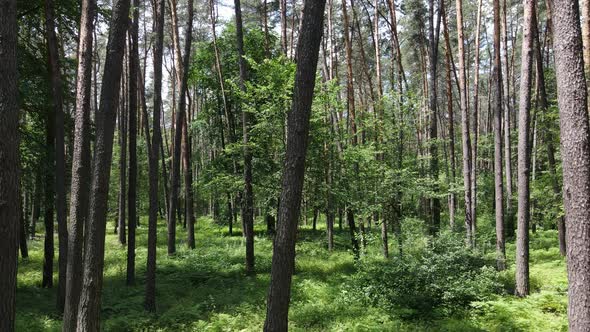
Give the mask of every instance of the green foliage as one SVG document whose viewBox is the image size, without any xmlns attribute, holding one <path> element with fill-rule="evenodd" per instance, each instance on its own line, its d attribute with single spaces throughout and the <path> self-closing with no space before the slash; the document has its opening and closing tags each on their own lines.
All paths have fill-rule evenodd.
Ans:
<svg viewBox="0 0 590 332">
<path fill-rule="evenodd" d="M 487 299 L 499 290 L 498 277 L 493 267 L 476 251 L 466 249 L 463 239 L 451 233 L 444 233 L 433 239 L 422 252 L 412 255 L 408 255 L 386 262 L 365 262 L 359 267 L 359 271 L 351 283 L 355 295 L 359 295 L 371 304 L 385 307 L 403 318 L 412 318 L 442 315 L 449 315 L 459 312 L 474 301 Z"/>
</svg>

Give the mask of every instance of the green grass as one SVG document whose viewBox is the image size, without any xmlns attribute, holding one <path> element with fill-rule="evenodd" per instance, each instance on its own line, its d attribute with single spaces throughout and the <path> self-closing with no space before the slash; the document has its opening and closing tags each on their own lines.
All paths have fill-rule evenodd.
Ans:
<svg viewBox="0 0 590 332">
<path fill-rule="evenodd" d="M 137 281 L 135 286 L 125 286 L 126 248 L 118 244 L 110 222 L 107 230 L 103 296 L 101 317 L 103 329 L 107 331 L 261 331 L 264 322 L 266 295 L 269 281 L 272 241 L 265 235 L 263 223 L 257 224 L 255 246 L 257 275 L 247 277 L 244 272 L 244 241 L 240 233 L 229 236 L 226 228 L 215 224 L 208 218 L 200 218 L 196 227 L 197 250 L 186 250 L 185 231 L 178 227 L 178 253 L 172 257 L 166 256 L 166 232 L 164 222 L 158 227 L 157 314 L 148 314 L 143 309 L 147 230 L 144 218 L 137 233 Z M 533 294 L 524 300 L 507 294 L 486 302 L 474 303 L 467 316 L 433 321 L 405 321 L 379 307 L 354 305 L 344 286 L 356 269 L 350 250 L 347 230 L 336 231 L 336 250 L 331 253 L 327 252 L 324 229 L 314 231 L 303 225 L 298 236 L 296 271 L 293 281 L 290 314 L 290 331 L 566 331 L 567 282 L 564 261 L 557 248 L 557 234 L 553 231 L 541 231 L 531 237 L 531 271 Z M 29 242 L 30 258 L 19 262 L 17 301 L 17 331 L 60 331 L 62 319 L 55 309 L 56 289 L 40 289 L 43 254 L 43 240 L 39 238 Z M 380 242 L 377 227 L 373 227 L 366 255 L 379 260 Z M 507 284 L 513 283 L 514 244 L 508 244 L 508 256 L 512 269 L 502 275 Z M 392 239 L 390 252 L 395 252 L 395 243 Z"/>
</svg>

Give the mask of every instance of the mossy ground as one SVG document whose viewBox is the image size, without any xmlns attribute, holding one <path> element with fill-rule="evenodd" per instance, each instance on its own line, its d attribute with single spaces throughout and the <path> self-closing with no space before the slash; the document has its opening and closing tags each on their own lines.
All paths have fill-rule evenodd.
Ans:
<svg viewBox="0 0 590 332">
<path fill-rule="evenodd" d="M 105 331 L 261 331 L 264 322 L 266 294 L 269 281 L 272 241 L 265 233 L 262 222 L 256 226 L 256 276 L 246 276 L 243 269 L 244 255 L 244 241 L 239 231 L 230 237 L 226 227 L 215 224 L 210 218 L 200 218 L 196 227 L 197 250 L 187 250 L 182 227 L 178 228 L 178 253 L 172 257 L 166 256 L 166 233 L 164 221 L 158 227 L 157 314 L 148 314 L 143 309 L 147 230 L 145 219 L 137 230 L 137 281 L 135 286 L 125 286 L 126 247 L 119 245 L 110 222 L 107 233 L 101 320 Z M 347 294 L 344 285 L 355 271 L 355 264 L 349 249 L 348 230 L 337 230 L 335 237 L 336 250 L 331 253 L 327 252 L 323 223 L 319 223 L 320 230 L 313 231 L 310 226 L 302 226 L 298 237 L 296 271 L 293 281 L 290 315 L 290 330 L 295 331 L 566 331 L 567 280 L 564 261 L 557 248 L 557 235 L 555 231 L 540 231 L 531 237 L 531 285 L 534 293 L 524 300 L 511 295 L 498 296 L 494 300 L 472 304 L 465 316 L 433 321 L 406 321 L 396 318 L 396 314 L 377 307 L 354 305 L 348 300 L 355 294 Z M 40 288 L 43 256 L 43 241 L 40 237 L 29 242 L 30 258 L 19 262 L 17 301 L 17 331 L 59 331 L 61 327 L 60 314 L 55 310 L 56 290 Z M 377 226 L 372 228 L 366 255 L 379 259 L 380 244 Z M 510 243 L 507 249 L 511 269 L 502 275 L 509 287 L 513 279 L 514 244 Z M 395 241 L 390 241 L 393 253 Z"/>
</svg>

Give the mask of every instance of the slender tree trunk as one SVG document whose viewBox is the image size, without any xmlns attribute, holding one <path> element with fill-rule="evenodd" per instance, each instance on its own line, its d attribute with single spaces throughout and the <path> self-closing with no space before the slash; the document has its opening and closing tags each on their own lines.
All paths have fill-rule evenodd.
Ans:
<svg viewBox="0 0 590 332">
<path fill-rule="evenodd" d="M 58 264 L 59 268 L 58 279 L 57 307 L 60 312 L 64 310 L 66 275 L 67 263 L 67 243 L 68 235 L 67 231 L 66 208 L 65 159 L 65 155 L 64 136 L 65 138 L 63 103 L 63 93 L 57 36 L 55 30 L 55 6 L 53 0 L 45 0 L 45 21 L 47 38 L 48 58 L 48 64 L 51 81 L 51 87 L 54 117 L 56 117 L 50 121 L 54 121 L 53 129 L 54 141 L 55 176 L 54 180 L 55 190 L 55 205 L 58 228 L 59 249 Z"/>
<path fill-rule="evenodd" d="M 297 48 L 297 67 L 295 77 L 295 86 L 293 96 L 292 110 L 288 115 L 288 136 L 279 212 L 279 221 L 273 249 L 273 255 L 271 269 L 271 280 L 268 294 L 267 309 L 264 331 L 287 331 L 291 281 L 295 263 L 295 247 L 297 227 L 299 217 L 309 131 L 309 123 L 319 51 L 323 30 L 323 21 L 325 5 L 325 0 L 305 0 L 304 5 L 302 26 Z"/>
<path fill-rule="evenodd" d="M 535 0 L 525 0 L 524 5 L 524 15 L 521 74 L 519 110 L 518 141 L 518 215 L 517 230 L 516 253 L 516 295 L 523 297 L 529 295 L 529 234 L 530 212 L 530 173 L 531 155 L 530 132 L 530 119 L 531 97 L 534 28 L 535 4 Z"/>
<path fill-rule="evenodd" d="M 132 19 L 129 33 L 130 37 L 129 58 L 129 110 L 128 119 L 129 151 L 129 171 L 128 178 L 129 182 L 128 195 L 128 232 L 126 281 L 127 285 L 131 285 L 135 284 L 135 244 L 136 240 L 135 235 L 136 231 L 137 209 L 137 118 L 139 113 L 138 100 L 138 90 L 139 86 L 138 81 L 140 72 L 139 63 L 139 45 L 138 40 L 139 10 L 140 0 L 133 0 L 132 13 Z"/>
<path fill-rule="evenodd" d="M 496 238 L 496 259 L 497 269 L 501 271 L 506 268 L 505 238 L 504 223 L 504 204 L 502 148 L 502 76 L 501 59 L 500 36 L 500 5 L 499 0 L 494 0 L 493 6 L 494 8 L 494 54 L 492 78 L 493 86 L 493 96 L 492 107 L 494 111 L 494 164 L 495 186 L 495 216 Z"/>
<path fill-rule="evenodd" d="M 26 221 L 26 213 L 24 213 L 24 205 L 22 201 L 22 196 L 19 195 L 21 198 L 19 203 L 21 216 L 20 216 L 19 220 L 19 224 L 18 239 L 21 256 L 23 259 L 27 259 L 29 257 L 28 252 L 27 242 L 26 225 L 25 227 Z"/>
<path fill-rule="evenodd" d="M 472 231 L 472 225 L 473 221 L 471 213 L 472 209 L 471 196 L 471 140 L 469 130 L 469 116 L 467 94 L 464 43 L 463 21 L 462 10 L 462 0 L 456 0 L 457 19 L 459 66 L 460 103 L 462 118 L 462 132 L 463 174 L 465 190 L 465 224 L 467 240 L 470 246 L 474 246 L 475 240 Z"/>
<path fill-rule="evenodd" d="M 453 107 L 453 92 L 451 75 L 452 71 L 452 50 L 448 30 L 446 12 L 443 0 L 441 3 L 441 12 L 443 23 L 443 32 L 445 41 L 446 83 L 446 92 L 448 119 L 449 141 L 450 176 L 451 174 L 450 185 L 451 190 L 454 190 L 456 178 L 455 137 L 455 119 Z M 449 222 L 451 230 L 455 228 L 455 215 L 457 203 L 457 196 L 453 191 L 449 195 Z"/>
<path fill-rule="evenodd" d="M 253 199 L 252 176 L 252 155 L 249 146 L 249 134 L 251 123 L 249 112 L 244 108 L 243 101 L 241 101 L 242 118 L 243 128 L 243 142 L 244 172 L 244 188 L 242 198 L 242 222 L 244 226 L 244 234 L 246 238 L 246 273 L 254 273 L 254 234 Z M 241 5 L 240 0 L 234 0 L 236 28 L 237 48 L 239 59 L 238 61 L 240 74 L 239 87 L 244 94 L 246 91 L 245 83 L 248 78 L 248 74 L 246 65 L 244 49 L 242 20 Z"/>
<path fill-rule="evenodd" d="M 126 245 L 126 224 L 127 188 L 127 106 L 125 102 L 126 86 L 124 77 L 122 77 L 121 90 L 121 95 L 119 105 L 119 142 L 120 146 L 119 165 L 119 193 L 118 216 L 117 224 L 118 232 L 117 231 L 119 244 Z"/>
<path fill-rule="evenodd" d="M 506 235 L 513 238 L 515 229 L 513 212 L 512 211 L 512 154 L 511 141 L 510 139 L 512 106 L 510 84 L 510 64 L 508 58 L 508 33 L 506 9 L 507 5 L 505 0 L 504 1 L 503 9 L 504 43 L 505 73 L 506 73 L 503 93 L 505 105 L 504 110 L 504 155 L 505 171 L 506 183 Z"/>
<path fill-rule="evenodd" d="M 477 221 L 477 159 L 479 128 L 479 79 L 480 57 L 480 37 L 482 9 L 482 0 L 479 0 L 478 3 L 476 28 L 475 47 L 475 57 L 474 80 L 473 78 L 474 86 L 473 88 L 474 92 L 473 98 L 474 102 L 473 107 L 472 128 L 472 140 L 471 173 L 471 205 L 472 227 L 472 236 L 476 237 Z"/>
<path fill-rule="evenodd" d="M 20 213 L 18 201 L 20 174 L 19 145 L 19 109 L 17 99 L 18 95 L 17 74 L 17 19 L 16 0 L 1 0 L 0 5 L 2 12 L 0 20 L 0 78 L 0 136 L 0 184 L 0 226 L 0 272 L 0 288 L 2 292 L 0 299 L 0 330 L 11 332 L 15 329 L 16 288 L 18 249 L 17 244 Z"/>
<path fill-rule="evenodd" d="M 440 228 L 440 200 L 437 195 L 438 191 L 439 164 L 438 155 L 438 147 L 437 143 L 438 135 L 437 92 L 437 84 L 438 44 L 438 40 L 440 28 L 441 16 L 439 12 L 436 24 L 434 18 L 434 0 L 429 0 L 429 18 L 428 37 L 429 41 L 428 50 L 428 57 L 429 61 L 428 65 L 430 78 L 428 84 L 430 116 L 430 142 L 429 146 L 430 160 L 430 177 L 434 184 L 433 190 L 434 196 L 430 200 L 430 234 L 433 235 L 437 234 Z"/>
<path fill-rule="evenodd" d="M 75 126 L 74 133 L 74 148 L 72 156 L 72 175 L 70 197 L 70 207 L 68 225 L 68 252 L 65 305 L 62 330 L 64 332 L 74 331 L 76 327 L 79 300 L 82 284 L 82 279 L 83 263 L 82 258 L 84 242 L 84 230 L 88 214 L 90 183 L 90 123 L 91 101 L 92 71 L 93 41 L 94 20 L 96 5 L 95 0 L 83 0 L 81 8 L 80 35 L 78 50 L 78 63 L 76 89 L 76 106 L 74 122 Z"/>
<path fill-rule="evenodd" d="M 90 331 L 98 331 L 100 327 L 100 313 L 104 258 L 104 254 L 106 223 L 110 174 L 110 167 L 112 160 L 113 140 L 116 115 L 116 103 L 119 98 L 126 30 L 128 26 L 128 18 L 130 6 L 129 0 L 119 0 L 114 4 L 107 48 L 107 54 L 102 84 L 100 107 L 96 114 L 96 140 L 92 171 L 92 182 L 88 223 L 88 237 L 86 245 L 83 274 L 84 278 L 79 307 L 77 327 L 77 332 Z"/>
<path fill-rule="evenodd" d="M 155 40 L 153 60 L 154 62 L 154 91 L 153 128 L 150 158 L 149 163 L 149 208 L 147 261 L 146 282 L 146 293 L 144 306 L 147 311 L 153 312 L 156 310 L 155 295 L 157 229 L 158 197 L 158 178 L 159 176 L 158 165 L 161 141 L 160 120 L 162 109 L 162 97 L 161 95 L 162 83 L 163 37 L 165 6 L 165 0 L 158 0 L 154 9 L 155 33 Z M 145 134 L 149 134 L 148 129 Z"/>
<path fill-rule="evenodd" d="M 590 130 L 587 105 L 587 87 L 585 78 L 578 4 L 576 0 L 552 0 L 552 15 L 553 48 L 555 55 L 558 102 L 560 114 L 561 150 L 563 165 L 563 193 L 566 223 L 568 284 L 568 308 L 569 330 L 574 332 L 590 330 L 590 281 L 588 268 L 590 264 L 590 202 Z"/>
</svg>

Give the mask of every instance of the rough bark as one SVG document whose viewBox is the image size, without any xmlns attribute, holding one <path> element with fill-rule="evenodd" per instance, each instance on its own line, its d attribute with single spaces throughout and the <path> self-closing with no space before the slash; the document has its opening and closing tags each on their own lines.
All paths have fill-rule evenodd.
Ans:
<svg viewBox="0 0 590 332">
<path fill-rule="evenodd" d="M 472 125 L 472 140 L 471 173 L 471 206 L 472 228 L 472 236 L 476 237 L 477 219 L 477 161 L 479 120 L 479 79 L 480 57 L 480 38 L 482 7 L 482 0 L 478 0 L 478 4 L 476 26 L 475 49 L 475 57 L 473 87 L 474 92 L 473 99 L 473 114 L 471 123 Z"/>
<path fill-rule="evenodd" d="M 156 256 L 157 234 L 158 194 L 158 179 L 159 175 L 158 166 L 161 141 L 160 121 L 162 110 L 162 98 L 161 94 L 162 84 L 163 38 L 165 4 L 165 0 L 158 0 L 154 8 L 155 32 L 155 39 L 153 60 L 154 62 L 154 76 L 153 127 L 152 140 L 150 148 L 149 171 L 149 206 L 148 229 L 148 250 L 146 277 L 146 292 L 144 305 L 146 310 L 154 313 L 156 309 L 155 287 L 156 279 Z M 149 130 L 145 131 L 149 142 Z"/>
<path fill-rule="evenodd" d="M 496 262 L 498 270 L 504 270 L 506 266 L 504 219 L 504 201 L 502 147 L 502 83 L 501 53 L 500 36 L 500 5 L 499 0 L 494 0 L 493 6 L 494 16 L 494 36 L 493 40 L 494 46 L 494 53 L 492 78 L 493 88 L 493 96 L 492 107 L 494 115 L 494 157 L 495 203 L 496 250 Z"/>
<path fill-rule="evenodd" d="M 430 143 L 429 147 L 430 159 L 430 176 L 433 183 L 433 192 L 435 196 L 430 199 L 430 234 L 433 235 L 437 234 L 440 228 L 440 200 L 437 195 L 438 191 L 439 164 L 438 153 L 438 126 L 437 95 L 437 86 L 436 82 L 437 78 L 438 50 L 438 40 L 440 28 L 441 14 L 437 15 L 437 21 L 435 24 L 434 15 L 434 0 L 429 1 L 428 52 L 428 64 L 429 76 L 428 86 L 430 115 Z"/>
<path fill-rule="evenodd" d="M 472 225 L 473 221 L 471 213 L 472 209 L 471 196 L 471 141 L 469 129 L 469 115 L 467 95 L 466 74 L 464 43 L 463 18 L 462 9 L 462 0 L 456 0 L 457 21 L 458 41 L 459 73 L 460 98 L 462 137 L 463 173 L 464 182 L 465 212 L 465 217 L 466 239 L 470 246 L 474 246 L 475 241 L 472 232 Z"/>
<path fill-rule="evenodd" d="M 112 160 L 113 140 L 116 115 L 116 104 L 119 98 L 125 40 L 128 23 L 130 0 L 119 0 L 113 6 L 113 12 L 109 35 L 102 85 L 99 109 L 96 113 L 95 119 L 96 129 L 96 139 L 91 179 L 90 204 L 88 222 L 88 234 L 84 259 L 83 282 L 78 315 L 77 331 L 98 331 L 100 327 L 100 313 L 104 258 L 104 251 L 110 172 L 110 168 Z"/>
<path fill-rule="evenodd" d="M 82 259 L 84 240 L 83 231 L 86 224 L 89 203 L 90 181 L 90 126 L 92 69 L 94 17 L 96 4 L 94 0 L 84 0 L 81 5 L 80 36 L 78 48 L 78 62 L 76 88 L 76 106 L 74 118 L 74 147 L 72 157 L 72 173 L 70 197 L 70 207 L 68 225 L 68 256 L 66 278 L 66 292 L 62 331 L 66 332 L 73 331 L 76 326 L 79 300 L 82 284 Z"/>
<path fill-rule="evenodd" d="M 533 49 L 533 28 L 535 12 L 535 0 L 525 0 L 524 5 L 524 14 L 521 73 L 519 109 L 518 136 L 518 214 L 517 229 L 516 252 L 516 295 L 523 297 L 529 295 L 529 234 L 530 212 L 530 179 L 531 165 L 530 121 L 532 73 Z"/>
<path fill-rule="evenodd" d="M 133 285 L 135 282 L 135 253 L 137 209 L 137 128 L 138 106 L 139 49 L 138 38 L 139 10 L 139 0 L 133 0 L 133 6 L 132 19 L 129 33 L 130 37 L 129 58 L 129 102 L 128 125 L 129 160 L 128 177 L 128 231 L 127 252 L 126 285 Z"/>
<path fill-rule="evenodd" d="M 311 111 L 320 43 L 322 37 L 325 0 L 305 0 L 304 5 L 302 26 L 297 48 L 297 67 L 295 77 L 295 86 L 293 96 L 292 110 L 288 115 L 287 149 L 285 159 L 277 231 L 274 242 L 270 285 L 268 294 L 267 309 L 264 331 L 287 331 L 291 281 L 295 263 L 295 247 L 297 227 L 299 217 L 309 131 L 309 122 Z"/>
<path fill-rule="evenodd" d="M 0 15 L 0 74 L 0 135 L 0 235 L 0 272 L 0 288 L 2 292 L 0 299 L 0 330 L 11 332 L 15 329 L 16 288 L 18 249 L 18 227 L 20 215 L 20 211 L 18 202 L 19 192 L 20 164 L 19 155 L 19 109 L 17 101 L 18 94 L 17 75 L 17 35 L 16 0 L 1 0 L 2 15 Z"/>
<path fill-rule="evenodd" d="M 553 48 L 555 55 L 558 101 L 560 116 L 561 150 L 563 165 L 563 194 L 566 222 L 568 286 L 568 308 L 569 330 L 574 332 L 590 330 L 590 279 L 588 278 L 590 262 L 590 200 L 590 130 L 587 107 L 587 89 L 582 52 L 581 30 L 579 20 L 578 0 L 554 0 L 551 7 L 552 15 Z"/>
</svg>

